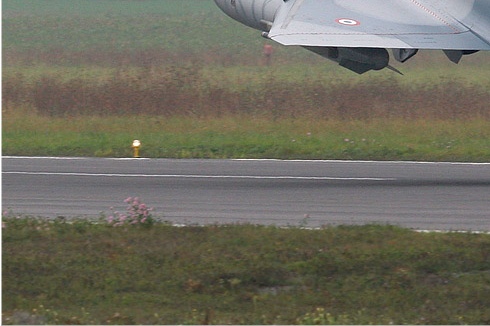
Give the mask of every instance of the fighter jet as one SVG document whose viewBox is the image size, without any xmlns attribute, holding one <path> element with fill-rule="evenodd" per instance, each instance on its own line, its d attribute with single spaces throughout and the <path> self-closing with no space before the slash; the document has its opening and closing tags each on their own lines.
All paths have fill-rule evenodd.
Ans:
<svg viewBox="0 0 490 326">
<path fill-rule="evenodd" d="M 372 70 L 380 70 L 386 68 L 398 71 L 390 65 L 390 56 L 388 49 L 392 49 L 392 57 L 399 62 L 405 62 L 417 54 L 418 50 L 431 49 L 443 50 L 451 62 L 458 63 L 462 57 L 482 50 L 490 50 L 490 0 L 213 0 L 230 17 L 248 26 L 262 31 L 262 36 L 284 45 L 294 45 L 301 46 L 359 74 Z"/>
</svg>

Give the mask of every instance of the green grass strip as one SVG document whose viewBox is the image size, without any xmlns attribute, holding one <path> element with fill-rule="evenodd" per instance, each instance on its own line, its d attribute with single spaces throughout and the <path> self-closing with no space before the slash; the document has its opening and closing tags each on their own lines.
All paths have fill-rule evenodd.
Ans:
<svg viewBox="0 0 490 326">
<path fill-rule="evenodd" d="M 3 115 L 3 155 L 48 156 L 131 157 L 133 153 L 131 146 L 133 139 L 141 140 L 140 156 L 151 158 L 264 158 L 287 159 L 342 159 L 389 160 L 467 161 L 490 162 L 490 122 L 486 120 L 419 120 L 381 119 L 366 121 L 311 119 L 306 118 L 288 119 L 278 119 L 240 115 L 217 118 L 156 117 L 150 116 L 53 118 L 24 113 Z"/>
</svg>

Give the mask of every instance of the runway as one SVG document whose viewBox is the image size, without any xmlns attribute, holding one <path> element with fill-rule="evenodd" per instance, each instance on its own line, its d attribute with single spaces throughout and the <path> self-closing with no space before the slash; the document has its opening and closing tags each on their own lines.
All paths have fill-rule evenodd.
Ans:
<svg viewBox="0 0 490 326">
<path fill-rule="evenodd" d="M 318 227 L 324 225 L 384 223 L 417 229 L 440 230 L 490 231 L 490 163 L 434 163 L 410 162 L 237 160 L 114 159 L 89 158 L 2 157 L 2 206 L 14 213 L 50 217 L 97 217 L 102 212 L 108 216 L 113 209 L 124 212 L 126 205 L 122 202 L 127 196 L 139 197 L 148 205 L 154 208 L 155 215 L 166 221 L 182 224 L 244 223 Z"/>
</svg>

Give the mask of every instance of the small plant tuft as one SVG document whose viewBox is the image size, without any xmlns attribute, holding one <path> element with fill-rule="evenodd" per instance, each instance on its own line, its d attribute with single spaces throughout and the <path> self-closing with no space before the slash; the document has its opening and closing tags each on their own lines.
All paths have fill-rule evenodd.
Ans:
<svg viewBox="0 0 490 326">
<path fill-rule="evenodd" d="M 108 224 L 114 226 L 114 227 L 126 225 L 139 225 L 150 226 L 154 224 L 155 220 L 152 214 L 153 208 L 150 208 L 137 197 L 129 197 L 123 201 L 128 204 L 126 209 L 126 213 L 122 213 L 117 211 L 113 211 L 113 213 L 107 219 Z"/>
</svg>

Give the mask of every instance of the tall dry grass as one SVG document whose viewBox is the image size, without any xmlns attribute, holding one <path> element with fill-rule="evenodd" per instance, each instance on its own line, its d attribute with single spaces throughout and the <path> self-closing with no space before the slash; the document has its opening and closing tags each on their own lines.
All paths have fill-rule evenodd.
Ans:
<svg viewBox="0 0 490 326">
<path fill-rule="evenodd" d="M 108 115 L 132 115 L 137 114 L 167 116 L 219 117 L 238 113 L 277 118 L 287 118 L 306 117 L 326 119 L 354 119 L 358 120 L 386 118 L 407 119 L 490 119 L 490 92 L 483 87 L 450 80 L 435 84 L 420 84 L 410 87 L 394 79 L 375 79 L 360 82 L 331 81 L 303 78 L 292 80 L 280 78 L 265 70 L 259 80 L 249 81 L 239 79 L 234 81 L 221 77 L 218 73 L 211 77 L 204 73 L 201 65 L 151 67 L 130 70 L 126 68 L 115 69 L 103 78 L 90 79 L 79 77 L 67 79 L 58 74 L 44 74 L 33 80 L 20 73 L 4 75 L 3 92 L 3 107 L 8 111 L 20 105 L 33 107 L 39 114 L 49 116 Z"/>
</svg>

